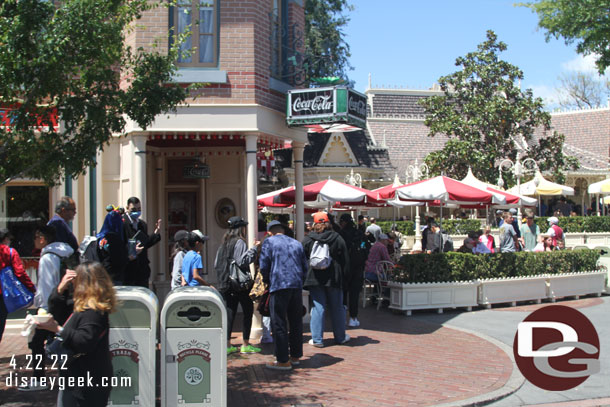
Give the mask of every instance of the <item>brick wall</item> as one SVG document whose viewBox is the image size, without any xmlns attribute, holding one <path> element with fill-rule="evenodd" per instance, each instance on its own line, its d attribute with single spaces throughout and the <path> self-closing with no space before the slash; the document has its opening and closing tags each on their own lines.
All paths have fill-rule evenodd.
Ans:
<svg viewBox="0 0 610 407">
<path fill-rule="evenodd" d="M 270 67 L 270 35 L 271 25 L 269 15 L 272 9 L 272 0 L 220 0 L 220 28 L 219 69 L 227 72 L 227 83 L 219 84 L 210 84 L 196 93 L 196 103 L 215 104 L 258 104 L 285 112 L 285 94 L 269 89 Z M 169 25 L 169 10 L 164 7 L 146 12 L 138 23 L 135 33 L 130 34 L 127 39 L 129 44 L 136 48 L 141 46 L 150 51 L 153 41 L 161 39 L 160 44 L 167 44 L 166 36 Z M 288 7 L 289 23 L 296 22 L 304 31 L 304 10 L 297 2 L 289 1 Z"/>
</svg>

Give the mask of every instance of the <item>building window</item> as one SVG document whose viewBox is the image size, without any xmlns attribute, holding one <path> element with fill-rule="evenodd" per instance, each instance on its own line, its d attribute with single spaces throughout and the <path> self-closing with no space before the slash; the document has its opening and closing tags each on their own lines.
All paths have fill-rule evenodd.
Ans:
<svg viewBox="0 0 610 407">
<path fill-rule="evenodd" d="M 188 33 L 185 41 L 181 46 L 181 54 L 178 60 L 178 66 L 191 66 L 196 67 L 217 66 L 218 56 L 218 26 L 219 13 L 218 6 L 219 0 L 178 0 L 173 10 L 172 24 L 178 34 Z"/>
</svg>

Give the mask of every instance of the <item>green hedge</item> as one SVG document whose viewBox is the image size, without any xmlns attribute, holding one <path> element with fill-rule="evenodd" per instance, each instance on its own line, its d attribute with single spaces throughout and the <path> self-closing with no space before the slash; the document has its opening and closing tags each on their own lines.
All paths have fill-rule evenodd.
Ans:
<svg viewBox="0 0 610 407">
<path fill-rule="evenodd" d="M 393 273 L 393 280 L 406 283 L 458 281 L 492 278 L 517 277 L 544 274 L 557 274 L 573 272 L 591 271 L 597 269 L 596 265 L 601 253 L 597 251 L 585 249 L 535 253 L 529 252 L 505 253 L 499 253 L 487 255 L 477 255 L 455 252 L 435 254 L 418 254 L 402 256 Z"/>
<path fill-rule="evenodd" d="M 590 232 L 588 233 L 610 232 L 610 216 L 577 216 L 575 217 L 559 217 L 559 226 L 566 232 L 575 233 Z M 479 219 L 452 219 L 452 220 L 442 220 L 442 229 L 451 234 L 466 234 L 470 231 L 476 231 L 482 229 L 483 225 Z M 409 235 L 414 235 L 414 221 L 378 221 L 377 223 L 385 233 L 389 232 L 392 224 L 396 224 L 399 231 L 404 234 Z M 549 228 L 548 217 L 538 217 L 534 220 L 540 228 L 541 232 L 545 232 Z M 422 216 L 422 226 L 424 219 Z"/>
</svg>

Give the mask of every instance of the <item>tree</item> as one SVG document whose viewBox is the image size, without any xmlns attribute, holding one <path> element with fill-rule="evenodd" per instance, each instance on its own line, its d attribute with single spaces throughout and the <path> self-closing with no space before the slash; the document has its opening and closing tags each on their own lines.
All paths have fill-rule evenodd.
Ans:
<svg viewBox="0 0 610 407">
<path fill-rule="evenodd" d="M 550 170 L 561 180 L 563 169 L 576 167 L 576 160 L 562 154 L 564 136 L 550 130 L 551 115 L 544 111 L 542 98 L 534 98 L 531 89 L 522 92 L 516 81 L 523 79 L 523 72 L 517 67 L 499 59 L 498 53 L 507 49 L 506 44 L 497 41 L 497 35 L 492 31 L 487 31 L 487 40 L 479 45 L 477 51 L 456 59 L 456 63 L 461 69 L 438 80 L 444 95 L 425 98 L 421 102 L 427 113 L 425 124 L 430 128 L 429 137 L 445 134 L 449 139 L 443 149 L 429 154 L 425 160 L 433 174 L 443 173 L 458 178 L 464 178 L 469 166 L 477 176 L 487 182 L 495 184 L 498 178 L 498 166 L 500 159 L 509 158 L 515 162 L 518 152 L 522 161 L 527 157 L 536 160 L 541 170 Z M 515 180 L 508 177 L 509 184 Z"/>
<path fill-rule="evenodd" d="M 606 80 L 604 85 L 603 81 L 597 79 L 593 74 L 580 72 L 574 73 L 567 73 L 560 76 L 559 79 L 561 86 L 557 89 L 559 94 L 559 103 L 562 108 L 595 108 L 600 107 L 605 100 L 605 95 L 610 95 L 610 81 Z"/>
<path fill-rule="evenodd" d="M 305 47 L 306 57 L 304 65 L 307 79 L 338 76 L 347 81 L 347 71 L 352 68 L 347 59 L 351 56 L 349 45 L 345 42 L 342 28 L 350 21 L 342 12 L 351 11 L 352 7 L 348 5 L 347 0 L 306 0 L 305 5 Z"/>
<path fill-rule="evenodd" d="M 95 165 L 96 152 L 106 144 L 114 135 L 124 133 L 127 117 L 144 129 L 162 112 L 171 111 L 186 98 L 188 90 L 171 84 L 180 38 L 172 48 L 146 52 L 142 49 L 134 50 L 125 45 L 125 37 L 143 12 L 158 5 L 150 4 L 145 0 L 64 0 L 56 6 L 53 2 L 41 0 L 6 0 L 0 3 L 0 100 L 2 113 L 0 126 L 0 185 L 18 177 L 29 177 L 41 179 L 53 186 L 63 175 L 77 177 L 87 166 Z"/>
<path fill-rule="evenodd" d="M 539 18 L 539 27 L 547 30 L 546 35 L 547 42 L 551 37 L 563 37 L 567 45 L 577 41 L 577 52 L 584 55 L 594 54 L 597 58 L 596 64 L 599 73 L 603 74 L 610 63 L 610 2 L 606 0 L 542 0 L 532 3 L 520 3 L 519 5 L 527 7 L 537 13 Z"/>
</svg>

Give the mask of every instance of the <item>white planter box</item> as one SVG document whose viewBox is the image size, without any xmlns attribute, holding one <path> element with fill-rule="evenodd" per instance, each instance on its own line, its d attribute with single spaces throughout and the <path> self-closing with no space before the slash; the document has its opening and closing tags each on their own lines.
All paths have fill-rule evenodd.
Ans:
<svg viewBox="0 0 610 407">
<path fill-rule="evenodd" d="M 478 282 L 470 282 L 421 283 L 402 283 L 390 282 L 388 285 L 391 291 L 389 308 L 401 311 L 406 311 L 407 315 L 411 315 L 411 310 L 422 309 L 438 309 L 438 313 L 442 313 L 443 308 L 467 307 L 469 311 L 477 304 L 476 296 Z"/>
<path fill-rule="evenodd" d="M 565 247 L 572 247 L 582 245 L 586 243 L 585 233 L 565 233 L 564 235 L 565 243 Z"/>
<path fill-rule="evenodd" d="M 586 233 L 585 235 L 586 239 L 586 243 L 590 246 L 610 246 L 610 233 L 605 232 L 601 232 L 599 233 Z"/>
<path fill-rule="evenodd" d="M 517 301 L 525 301 L 536 300 L 539 304 L 543 298 L 547 298 L 547 276 L 535 276 L 531 277 L 521 277 L 501 279 L 494 279 L 480 280 L 480 285 L 478 291 L 478 303 L 491 309 L 491 304 L 506 303 L 510 303 L 514 306 Z"/>
<path fill-rule="evenodd" d="M 547 276 L 549 283 L 548 292 L 548 296 L 553 302 L 556 298 L 573 296 L 578 297 L 583 295 L 596 294 L 599 296 L 605 291 L 607 273 L 604 271 L 594 272 L 572 273 L 554 275 Z"/>
</svg>

